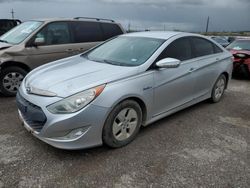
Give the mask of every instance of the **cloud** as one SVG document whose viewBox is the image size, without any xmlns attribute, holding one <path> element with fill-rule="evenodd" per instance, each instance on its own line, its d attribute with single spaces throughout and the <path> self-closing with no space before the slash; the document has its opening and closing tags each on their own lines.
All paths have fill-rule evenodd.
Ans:
<svg viewBox="0 0 250 188">
<path fill-rule="evenodd" d="M 186 5 L 193 6 L 215 6 L 226 7 L 229 5 L 236 5 L 243 4 L 250 5 L 250 0 L 208 0 L 95 0 L 97 1 L 106 3 L 121 4 L 138 4 L 147 5 L 160 6 L 177 5 L 188 6 Z"/>
<path fill-rule="evenodd" d="M 171 4 L 190 5 L 219 5 L 224 5 L 231 4 L 231 3 L 235 5 L 236 4 L 250 4 L 250 1 L 248 0 L 219 0 L 221 1 L 215 0 L 92 0 L 94 1 L 107 3 L 118 4 L 138 4 L 157 5 L 166 5 Z M 56 2 L 77 2 L 82 3 L 87 1 L 85 0 L 0 0 L 0 3 L 20 2 L 35 2 L 39 1 Z"/>
<path fill-rule="evenodd" d="M 151 6 L 156 7 L 165 7 L 174 5 L 179 6 L 200 6 L 221 7 L 236 6 L 241 5 L 250 6 L 250 0 L 200 0 L 92 0 L 93 2 L 97 2 L 107 4 L 117 5 L 124 4 L 134 4 Z M 79 3 L 85 3 L 89 1 L 87 0 L 0 0 L 0 3 L 22 2 L 39 2 L 37 1 L 44 2 L 58 2 Z"/>
<path fill-rule="evenodd" d="M 132 20 L 134 21 L 123 19 L 119 19 L 121 20 L 117 20 L 118 22 L 123 23 L 123 24 L 126 29 L 135 30 L 153 30 L 151 31 L 158 30 L 173 30 L 190 31 L 195 31 L 199 30 L 199 27 L 193 23 L 187 22 L 159 22 L 144 20 L 145 21 L 139 20 Z"/>
<path fill-rule="evenodd" d="M 66 17 L 70 18 L 78 16 L 110 18 L 122 23 L 127 29 L 129 22 L 133 28 L 159 30 L 165 28 L 168 30 L 176 29 L 188 31 L 204 31 L 206 27 L 206 21 L 208 16 L 210 16 L 210 20 L 209 31 L 229 31 L 250 30 L 249 19 L 250 21 L 250 14 L 249 10 L 250 6 L 250 0 L 166 0 L 0 0 L 0 18 L 11 18 L 10 10 L 13 8 L 15 12 L 15 17 L 24 20 L 47 17 Z"/>
<path fill-rule="evenodd" d="M 204 4 L 205 0 L 174 0 L 96 0 L 99 1 L 109 3 L 126 4 L 141 4 L 154 5 L 158 5 L 179 4 L 188 4 L 192 5 L 199 4 Z"/>
</svg>

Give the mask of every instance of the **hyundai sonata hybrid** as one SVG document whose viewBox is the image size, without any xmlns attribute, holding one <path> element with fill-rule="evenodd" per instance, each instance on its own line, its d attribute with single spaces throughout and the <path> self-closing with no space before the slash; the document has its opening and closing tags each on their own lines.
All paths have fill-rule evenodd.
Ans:
<svg viewBox="0 0 250 188">
<path fill-rule="evenodd" d="M 134 140 L 141 126 L 146 126 L 168 115 L 204 100 L 209 99 L 213 102 L 219 102 L 230 80 L 232 72 L 232 54 L 209 39 L 200 35 L 177 32 L 139 32 L 122 35 L 107 41 L 82 54 L 53 62 L 42 66 L 29 73 L 22 83 L 16 97 L 19 115 L 26 129 L 39 139 L 55 147 L 65 149 L 79 149 L 92 147 L 104 144 L 114 148 L 124 146 Z"/>
</svg>

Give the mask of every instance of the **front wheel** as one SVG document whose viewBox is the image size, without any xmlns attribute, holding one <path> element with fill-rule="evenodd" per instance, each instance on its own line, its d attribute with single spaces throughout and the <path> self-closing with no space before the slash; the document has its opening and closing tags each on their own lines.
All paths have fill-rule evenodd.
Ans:
<svg viewBox="0 0 250 188">
<path fill-rule="evenodd" d="M 107 145 L 111 147 L 116 148 L 121 147 L 126 145 L 135 139 L 136 136 L 139 131 L 142 121 L 142 112 L 140 107 L 139 104 L 134 101 L 131 100 L 127 100 L 119 104 L 112 110 L 107 119 L 104 126 L 103 131 L 103 142 Z"/>
<path fill-rule="evenodd" d="M 216 103 L 220 101 L 223 95 L 226 88 L 226 81 L 227 83 L 225 75 L 222 74 L 217 80 L 213 87 L 211 98 L 211 101 L 214 103 Z"/>
<path fill-rule="evenodd" d="M 19 67 L 9 67 L 2 69 L 2 70 L 0 74 L 0 89 L 3 95 L 6 96 L 10 97 L 11 96 L 15 96 L 17 92 L 20 85 L 27 73 L 28 72 Z"/>
</svg>

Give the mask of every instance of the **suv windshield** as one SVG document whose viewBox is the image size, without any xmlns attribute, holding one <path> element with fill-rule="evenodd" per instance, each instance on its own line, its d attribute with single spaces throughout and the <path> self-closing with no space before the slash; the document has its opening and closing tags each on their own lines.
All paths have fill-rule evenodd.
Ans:
<svg viewBox="0 0 250 188">
<path fill-rule="evenodd" d="M 11 30 L 0 37 L 0 41 L 12 44 L 17 44 L 23 41 L 24 40 L 35 30 L 42 24 L 42 22 L 36 21 L 27 21 L 29 22 L 25 22 L 15 27 Z"/>
<path fill-rule="evenodd" d="M 235 41 L 228 46 L 227 49 L 240 50 L 250 50 L 250 40 L 238 40 L 236 41 Z"/>
<path fill-rule="evenodd" d="M 146 62 L 155 51 L 163 44 L 164 40 L 160 39 L 147 38 L 141 37 L 128 37 L 122 36 L 117 38 L 116 38 L 105 43 L 86 54 L 86 57 L 91 60 L 99 62 L 111 64 L 121 66 L 137 66 L 142 64 Z"/>
</svg>

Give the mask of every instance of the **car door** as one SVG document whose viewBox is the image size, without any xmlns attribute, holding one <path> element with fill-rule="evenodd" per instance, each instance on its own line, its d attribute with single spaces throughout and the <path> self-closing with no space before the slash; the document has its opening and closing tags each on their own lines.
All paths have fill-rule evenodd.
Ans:
<svg viewBox="0 0 250 188">
<path fill-rule="evenodd" d="M 163 52 L 157 60 L 157 61 L 161 59 L 169 57 L 174 58 L 181 60 L 180 66 L 176 68 L 168 68 L 155 70 L 154 75 L 154 81 L 155 85 L 154 90 L 154 116 L 156 116 L 166 112 L 184 104 L 190 102 L 193 98 L 193 91 L 195 80 L 192 72 L 195 68 L 196 64 L 192 59 L 192 51 L 190 42 L 189 37 L 185 37 L 176 40 L 171 43 Z"/>
<path fill-rule="evenodd" d="M 31 40 L 30 45 L 27 46 L 25 50 L 27 61 L 29 63 L 30 67 L 34 68 L 43 64 L 60 59 L 71 56 L 76 54 L 75 53 L 73 49 L 72 49 L 74 45 L 72 42 L 72 40 L 68 24 L 67 22 L 52 22 L 43 27 Z M 40 44 L 36 46 L 32 45 L 32 43 L 37 39 L 44 41 Z"/>
<path fill-rule="evenodd" d="M 100 23 L 96 21 L 72 21 L 70 25 L 71 31 L 73 38 L 74 45 L 72 46 L 72 50 L 76 53 L 81 53 L 97 45 L 102 41 L 103 41 L 103 34 L 102 32 Z"/>
<path fill-rule="evenodd" d="M 196 58 L 197 66 L 196 64 L 196 69 L 194 72 L 194 76 L 196 77 L 196 81 L 194 89 L 194 94 L 195 98 L 198 98 L 208 94 L 213 86 L 215 81 L 216 81 L 218 74 L 219 67 L 220 57 L 220 52 L 224 52 L 222 50 L 210 41 L 206 39 L 199 37 L 193 37 L 191 38 L 192 44 L 192 46 L 194 50 L 193 54 Z"/>
</svg>

